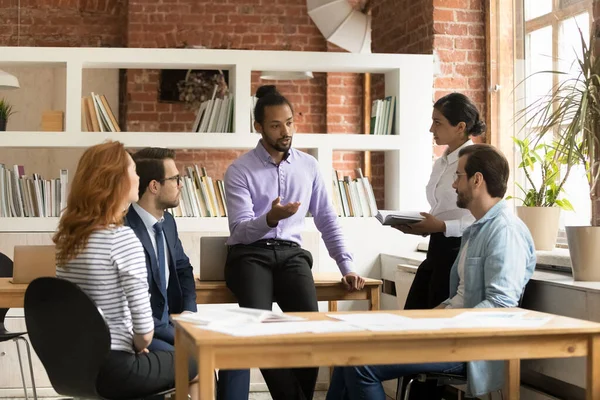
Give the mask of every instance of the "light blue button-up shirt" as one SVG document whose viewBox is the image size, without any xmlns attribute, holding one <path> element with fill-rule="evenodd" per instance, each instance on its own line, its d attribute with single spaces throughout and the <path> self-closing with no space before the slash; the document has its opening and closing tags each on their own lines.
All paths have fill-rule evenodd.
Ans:
<svg viewBox="0 0 600 400">
<path fill-rule="evenodd" d="M 493 207 L 480 219 L 475 222 L 463 232 L 461 249 L 451 271 L 450 280 L 450 299 L 456 295 L 459 284 L 458 263 L 463 251 L 466 251 L 464 269 L 464 308 L 497 308 L 518 306 L 521 295 L 535 268 L 536 262 L 535 248 L 530 232 L 523 222 L 508 209 L 506 202 L 502 200 Z M 502 389 L 504 381 L 504 361 L 476 361 L 467 363 L 468 395 L 477 396 Z M 443 304 L 450 304 L 448 299 Z M 468 248 L 464 248 L 468 240 Z"/>
<path fill-rule="evenodd" d="M 353 270 L 353 258 L 348 249 L 331 200 L 320 172 L 318 162 L 310 155 L 292 148 L 289 152 L 288 157 L 277 166 L 260 141 L 256 148 L 241 156 L 227 169 L 224 180 L 227 203 L 230 234 L 227 245 L 249 244 L 262 239 L 278 239 L 296 242 L 301 245 L 301 232 L 304 228 L 305 218 L 308 210 L 312 214 L 316 227 L 320 232 L 331 257 L 335 260 L 342 274 L 345 275 Z M 266 220 L 266 215 L 270 210 L 273 202 L 279 195 L 282 203 L 301 202 L 297 212 L 289 218 L 281 220 L 276 227 L 269 227 Z"/>
</svg>

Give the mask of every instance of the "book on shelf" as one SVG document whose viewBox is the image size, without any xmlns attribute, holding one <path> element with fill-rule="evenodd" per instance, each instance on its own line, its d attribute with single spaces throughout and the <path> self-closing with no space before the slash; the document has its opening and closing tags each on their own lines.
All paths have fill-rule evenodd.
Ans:
<svg viewBox="0 0 600 400">
<path fill-rule="evenodd" d="M 66 206 L 66 202 L 68 179 L 68 170 L 60 170 L 58 179 L 44 180 L 40 174 L 33 174 L 29 177 L 25 175 L 25 171 L 23 165 L 15 165 L 11 168 L 0 163 L 0 217 L 6 218 L 17 217 L 59 217 Z"/>
<path fill-rule="evenodd" d="M 84 96 L 81 101 L 82 115 L 82 127 L 88 132 L 121 132 L 120 128 L 113 112 L 105 96 L 104 95 L 91 92 L 90 96 Z"/>
<path fill-rule="evenodd" d="M 176 217 L 227 217 L 227 209 L 224 183 L 220 180 L 214 180 L 207 173 L 206 168 L 194 165 L 183 168 L 187 175 L 183 176 L 180 201 L 177 207 L 170 209 L 170 212 Z"/>
<path fill-rule="evenodd" d="M 250 122 L 251 132 L 253 133 L 257 133 L 257 132 L 254 126 L 255 119 L 254 118 L 254 111 L 258 98 L 254 95 L 252 95 L 251 98 L 250 118 Z"/>
<path fill-rule="evenodd" d="M 192 127 L 192 132 L 196 132 L 227 133 L 232 131 L 233 125 L 233 119 L 234 99 L 232 94 L 225 95 L 222 99 L 216 97 L 218 87 L 215 85 L 211 99 L 201 103 L 198 109 L 194 123 Z"/>
<path fill-rule="evenodd" d="M 372 217 L 376 215 L 377 209 L 374 193 L 368 178 L 363 175 L 361 168 L 354 169 L 355 179 L 347 175 L 340 179 L 339 171 L 333 170 L 333 179 L 332 202 L 338 216 L 343 217 Z"/>
<path fill-rule="evenodd" d="M 239 307 L 241 308 L 237 308 L 212 310 L 202 310 L 195 313 L 187 313 L 179 315 L 174 319 L 191 323 L 202 326 L 228 326 L 249 323 L 266 323 L 287 322 L 302 321 L 304 318 L 296 316 L 287 315 L 283 313 L 263 310 Z"/>
<path fill-rule="evenodd" d="M 396 96 L 388 96 L 383 99 L 377 99 L 372 102 L 370 130 L 370 134 L 379 135 L 392 135 L 394 131 L 394 124 L 396 104 Z"/>
<path fill-rule="evenodd" d="M 383 225 L 387 225 L 391 226 L 396 225 L 407 225 L 419 222 L 425 218 L 418 212 L 414 212 L 410 211 L 404 212 L 400 211 L 380 210 L 375 217 Z"/>
</svg>

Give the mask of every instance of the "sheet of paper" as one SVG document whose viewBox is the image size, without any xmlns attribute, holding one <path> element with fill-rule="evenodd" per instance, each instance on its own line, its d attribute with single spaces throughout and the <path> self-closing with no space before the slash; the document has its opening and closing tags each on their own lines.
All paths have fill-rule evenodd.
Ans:
<svg viewBox="0 0 600 400">
<path fill-rule="evenodd" d="M 199 328 L 235 336 L 245 337 L 256 336 L 282 335 L 286 334 L 309 333 L 325 333 L 344 332 L 359 331 L 364 329 L 343 322 L 327 321 L 309 321 L 305 322 L 270 323 L 266 324 L 262 323 L 252 323 L 242 324 L 235 326 L 199 326 Z"/>
<path fill-rule="evenodd" d="M 412 319 L 389 313 L 354 313 L 352 314 L 327 314 L 328 317 L 334 319 L 346 322 L 350 324 L 361 326 L 384 325 L 395 325 L 405 323 Z"/>
<path fill-rule="evenodd" d="M 366 329 L 373 331 L 406 331 L 437 330 L 442 329 L 447 327 L 447 322 L 450 319 L 440 318 L 417 318 L 411 319 L 407 318 L 407 320 L 401 323 L 397 324 L 382 325 L 367 327 Z"/>
<path fill-rule="evenodd" d="M 502 311 L 491 311 L 489 312 L 466 312 L 458 315 L 449 322 L 449 327 L 458 328 L 491 328 L 496 327 L 500 328 L 519 327 L 538 327 L 544 325 L 553 318 L 550 316 L 528 316 L 529 312 L 525 311 L 504 312 Z"/>
<path fill-rule="evenodd" d="M 465 312 L 455 316 L 454 319 L 459 319 L 472 318 L 476 319 L 493 318 L 509 319 L 514 318 L 520 318 L 529 312 L 523 309 L 522 311 L 510 311 L 512 312 L 496 311 L 474 312 L 473 311 Z"/>
</svg>

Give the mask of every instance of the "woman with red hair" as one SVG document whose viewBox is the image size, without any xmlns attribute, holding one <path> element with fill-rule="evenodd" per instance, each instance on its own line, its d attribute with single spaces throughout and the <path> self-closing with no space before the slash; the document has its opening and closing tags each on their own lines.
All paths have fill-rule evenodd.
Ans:
<svg viewBox="0 0 600 400">
<path fill-rule="evenodd" d="M 136 173 L 135 164 L 121 142 L 106 142 L 87 149 L 79 161 L 65 209 L 60 221 L 58 230 L 53 239 L 57 250 L 57 276 L 77 284 L 95 303 L 102 311 L 111 335 L 111 350 L 101 369 L 97 381 L 97 391 L 102 397 L 111 399 L 140 398 L 174 387 L 174 351 L 148 352 L 147 347 L 153 338 L 154 326 L 149 298 L 145 257 L 141 243 L 130 227 L 123 226 L 123 218 L 130 204 L 138 200 L 139 178 Z M 196 375 L 191 364 L 191 376 Z"/>
</svg>

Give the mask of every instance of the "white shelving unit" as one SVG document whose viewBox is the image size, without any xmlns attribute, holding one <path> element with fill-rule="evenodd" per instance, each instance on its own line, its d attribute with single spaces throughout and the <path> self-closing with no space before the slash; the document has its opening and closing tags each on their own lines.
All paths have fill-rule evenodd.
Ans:
<svg viewBox="0 0 600 400">
<path fill-rule="evenodd" d="M 165 146 L 177 149 L 252 149 L 260 137 L 251 133 L 249 115 L 252 71 L 273 70 L 280 71 L 309 70 L 315 72 L 327 72 L 380 73 L 385 75 L 385 95 L 396 95 L 395 135 L 385 136 L 350 134 L 295 134 L 294 147 L 308 150 L 319 162 L 324 179 L 330 183 L 333 166 L 333 154 L 334 150 L 385 151 L 385 208 L 422 210 L 426 204 L 423 188 L 431 170 L 431 138 L 427 133 L 430 122 L 432 99 L 433 59 L 427 55 L 368 54 L 264 51 L 188 49 L 74 48 L 0 47 L 0 67 L 53 67 L 66 68 L 66 97 L 65 132 L 3 132 L 0 136 L 0 147 L 31 148 L 32 152 L 37 148 L 79 148 L 91 146 L 107 139 L 119 140 L 128 147 Z M 81 131 L 82 74 L 85 69 L 218 69 L 228 70 L 235 101 L 233 133 L 138 132 L 105 133 Z M 51 232 L 56 228 L 57 218 L 0 218 L 0 232 Z M 213 218 L 180 219 L 178 224 L 183 231 L 196 231 L 227 230 L 226 220 Z"/>
</svg>

